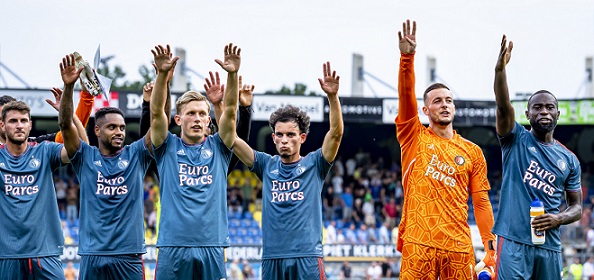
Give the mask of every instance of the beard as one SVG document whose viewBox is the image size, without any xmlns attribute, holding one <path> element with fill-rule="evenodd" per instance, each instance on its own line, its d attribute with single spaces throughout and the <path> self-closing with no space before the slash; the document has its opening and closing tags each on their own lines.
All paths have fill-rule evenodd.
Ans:
<svg viewBox="0 0 594 280">
<path fill-rule="evenodd" d="M 554 119 L 548 124 L 542 124 L 536 121 L 535 119 L 531 118 L 530 119 L 530 124 L 532 128 L 533 129 L 540 134 L 546 134 L 552 132 L 555 128 L 557 124 L 557 120 L 555 119 Z"/>
<path fill-rule="evenodd" d="M 17 145 L 18 145 L 22 144 L 26 142 L 28 138 L 28 134 L 26 133 L 25 132 L 25 137 L 21 139 L 14 137 L 14 134 L 6 133 L 4 135 L 5 139 L 6 137 L 7 142 L 9 141 Z"/>
<path fill-rule="evenodd" d="M 122 148 L 124 144 L 118 145 L 114 143 L 113 144 L 113 139 L 102 139 L 101 141 L 104 147 L 111 151 L 113 153 L 117 152 L 118 151 Z"/>
</svg>

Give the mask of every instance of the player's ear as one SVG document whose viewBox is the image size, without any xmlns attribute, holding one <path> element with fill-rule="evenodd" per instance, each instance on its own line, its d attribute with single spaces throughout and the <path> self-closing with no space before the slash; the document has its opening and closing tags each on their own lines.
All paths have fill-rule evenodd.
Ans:
<svg viewBox="0 0 594 280">
<path fill-rule="evenodd" d="M 94 130 L 96 137 L 99 137 L 100 135 L 100 127 L 97 125 L 95 125 Z"/>
<path fill-rule="evenodd" d="M 175 115 L 174 118 L 175 121 L 178 126 L 181 126 L 181 119 L 179 115 Z"/>
<path fill-rule="evenodd" d="M 307 137 L 307 134 L 305 133 L 301 133 L 300 137 L 301 143 L 304 143 Z"/>
<path fill-rule="evenodd" d="M 428 116 L 429 116 L 429 110 L 427 106 L 423 106 L 422 109 L 423 113 Z"/>
</svg>

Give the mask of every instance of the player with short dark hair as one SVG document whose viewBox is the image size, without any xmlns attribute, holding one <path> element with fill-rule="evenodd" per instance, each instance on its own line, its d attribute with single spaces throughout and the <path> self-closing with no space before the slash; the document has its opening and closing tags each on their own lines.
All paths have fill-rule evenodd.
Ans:
<svg viewBox="0 0 594 280">
<path fill-rule="evenodd" d="M 475 264 L 474 249 L 468 223 L 468 198 L 472 197 L 477 225 L 487 254 L 484 260 L 487 265 L 493 266 L 495 261 L 494 236 L 491 232 L 493 221 L 493 214 L 488 192 L 490 188 L 487 178 L 487 165 L 480 147 L 457 134 L 453 127 L 455 108 L 453 94 L 445 85 L 437 83 L 428 87 L 424 94 L 423 113 L 429 117 L 429 126 L 425 127 L 419 119 L 415 91 L 414 57 L 416 48 L 416 21 L 411 24 L 408 19 L 403 25 L 403 29 L 399 34 L 400 64 L 398 80 L 399 110 L 395 120 L 397 137 L 402 153 L 402 186 L 404 191 L 403 214 L 399 227 L 397 248 L 402 254 L 401 279 L 473 279 L 473 268 Z"/>
<path fill-rule="evenodd" d="M 2 216 L 0 220 L 0 261 L 0 279 L 64 279 L 64 271 L 59 257 L 63 251 L 64 240 L 58 211 L 57 200 L 53 180 L 53 171 L 69 160 L 63 145 L 46 141 L 42 143 L 29 142 L 28 138 L 32 125 L 29 106 L 22 101 L 11 101 L 3 105 L 0 125 L 6 133 L 6 142 L 0 145 L 0 192 L 0 212 Z"/>
<path fill-rule="evenodd" d="M 323 79 L 319 79 L 320 86 L 327 95 L 330 108 L 330 128 L 326 134 L 321 148 L 302 157 L 300 151 L 309 131 L 310 119 L 305 112 L 296 107 L 289 105 L 280 108 L 271 114 L 269 121 L 272 131 L 272 138 L 279 154 L 274 156 L 253 150 L 246 142 L 238 138 L 235 142 L 234 152 L 245 165 L 261 179 L 263 186 L 262 225 L 263 242 L 262 265 L 262 276 L 263 280 L 290 279 L 326 279 L 322 258 L 322 203 L 321 194 L 325 179 L 337 154 L 344 130 L 340 102 L 338 97 L 339 77 L 327 61 L 323 66 Z M 237 99 L 238 92 L 229 92 L 235 94 Z"/>
<path fill-rule="evenodd" d="M 142 254 L 146 253 L 144 238 L 144 200 L 143 179 L 152 158 L 146 144 L 148 140 L 144 137 L 128 145 L 124 145 L 126 126 L 124 115 L 120 109 L 111 107 L 102 108 L 96 112 L 94 132 L 98 139 L 98 147 L 92 147 L 80 140 L 78 132 L 72 123 L 73 106 L 72 97 L 74 84 L 82 69 L 76 70 L 74 56 L 70 54 L 63 58 L 60 67 L 64 88 L 59 116 L 59 124 L 64 137 L 64 144 L 69 156 L 74 170 L 80 182 L 80 238 L 78 254 L 81 255 L 80 279 L 135 279 L 140 280 L 144 278 L 143 271 Z"/>
<path fill-rule="evenodd" d="M 560 114 L 556 97 L 547 90 L 539 90 L 530 96 L 525 114 L 530 123 L 530 130 L 527 130 L 515 120 L 515 111 L 510 101 L 507 81 L 506 66 L 509 62 L 513 45 L 511 41 L 507 45 L 507 39 L 504 34 L 495 71 L 494 89 L 497 107 L 496 114 L 496 128 L 502 151 L 503 180 L 500 193 L 499 212 L 492 232 L 498 235 L 497 249 L 499 257 L 497 268 L 499 279 L 560 279 L 562 268 L 562 247 L 559 227 L 580 220 L 582 211 L 581 169 L 579 161 L 574 153 L 553 138 L 554 131 Z M 530 222 L 530 205 L 536 198 L 544 204 L 545 214 L 536 217 Z M 539 231 L 545 231 L 545 243 L 541 245 L 533 245 L 531 227 Z M 564 198 L 568 207 L 561 211 Z"/>
</svg>

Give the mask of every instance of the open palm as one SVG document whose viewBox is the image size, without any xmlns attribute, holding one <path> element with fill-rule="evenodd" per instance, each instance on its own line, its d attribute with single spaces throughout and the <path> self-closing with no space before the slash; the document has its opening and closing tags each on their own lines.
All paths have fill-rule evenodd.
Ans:
<svg viewBox="0 0 594 280">
<path fill-rule="evenodd" d="M 74 56 L 75 55 L 71 54 L 63 58 L 61 63 L 60 64 L 61 77 L 65 85 L 71 85 L 75 83 L 78 79 L 81 72 L 83 68 L 77 70 L 74 61 Z"/>
<path fill-rule="evenodd" d="M 321 87 L 324 92 L 328 95 L 335 95 L 338 93 L 339 85 L 339 79 L 340 77 L 336 75 L 336 71 L 332 71 L 331 69 L 330 62 L 326 62 L 323 66 L 323 74 L 324 78 L 322 79 L 318 79 Z"/>
<path fill-rule="evenodd" d="M 231 42 L 229 45 L 225 46 L 224 51 L 224 61 L 216 60 L 214 61 L 217 63 L 225 70 L 230 73 L 233 73 L 238 71 L 240 67 L 241 59 L 240 52 L 241 54 L 241 49 L 236 46 L 234 46 Z"/>
</svg>

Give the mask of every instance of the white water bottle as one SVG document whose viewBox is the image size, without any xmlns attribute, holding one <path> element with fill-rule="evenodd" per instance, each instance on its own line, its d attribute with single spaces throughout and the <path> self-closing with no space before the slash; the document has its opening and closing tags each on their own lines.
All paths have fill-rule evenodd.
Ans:
<svg viewBox="0 0 594 280">
<path fill-rule="evenodd" d="M 536 217 L 545 213 L 544 208 L 543 202 L 537 199 L 539 198 L 535 198 L 533 202 L 530 205 L 530 218 L 531 216 L 530 223 L 531 221 L 531 224 L 535 217 Z M 540 231 L 531 226 L 532 243 L 536 245 L 541 245 L 545 243 L 545 240 L 546 236 L 545 231 Z"/>
<path fill-rule="evenodd" d="M 485 266 L 485 263 L 482 261 L 475 266 L 475 271 L 477 274 L 477 279 L 480 280 L 492 280 L 493 274 L 494 276 L 494 271 L 493 267 L 489 266 Z"/>
</svg>

